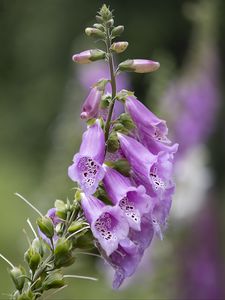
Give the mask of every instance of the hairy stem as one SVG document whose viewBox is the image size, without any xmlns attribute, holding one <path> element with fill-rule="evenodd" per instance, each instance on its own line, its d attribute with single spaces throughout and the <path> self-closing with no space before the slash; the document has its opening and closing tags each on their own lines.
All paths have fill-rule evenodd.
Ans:
<svg viewBox="0 0 225 300">
<path fill-rule="evenodd" d="M 116 81 L 114 69 L 113 55 L 111 49 L 110 51 L 111 44 L 111 40 L 110 36 L 109 29 L 107 29 L 106 34 L 106 44 L 107 52 L 109 60 L 108 59 L 110 72 L 111 79 L 112 95 L 112 99 L 110 104 L 109 106 L 109 110 L 108 115 L 105 126 L 105 139 L 106 145 L 108 140 L 109 135 L 110 125 L 114 107 L 115 102 L 116 90 Z"/>
</svg>

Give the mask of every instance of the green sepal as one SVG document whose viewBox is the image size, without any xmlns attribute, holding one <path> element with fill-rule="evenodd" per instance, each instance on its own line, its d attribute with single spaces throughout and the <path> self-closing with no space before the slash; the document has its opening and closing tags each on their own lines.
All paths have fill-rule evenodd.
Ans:
<svg viewBox="0 0 225 300">
<path fill-rule="evenodd" d="M 122 113 L 117 120 L 118 120 L 118 122 L 122 124 L 127 130 L 131 130 L 135 128 L 136 127 L 131 117 L 128 113 Z"/>
<path fill-rule="evenodd" d="M 133 60 L 129 59 L 127 60 L 122 62 L 118 65 L 118 69 L 121 71 L 130 72 L 134 72 L 135 70 L 135 68 L 133 66 Z"/>
<path fill-rule="evenodd" d="M 65 282 L 63 276 L 59 271 L 55 271 L 55 272 L 50 273 L 45 279 L 43 282 L 42 286 L 43 290 L 55 289 L 63 287 L 65 284 Z"/>
<path fill-rule="evenodd" d="M 74 263 L 75 259 L 75 258 L 72 253 L 72 245 L 71 241 L 66 239 L 67 238 L 59 238 L 55 246 L 54 253 L 54 266 L 58 268 L 68 266 Z"/>
<path fill-rule="evenodd" d="M 16 300 L 35 300 L 36 298 L 35 294 L 32 293 L 32 291 L 27 291 L 29 292 L 25 292 L 18 296 L 20 297 L 16 298 Z"/>
<path fill-rule="evenodd" d="M 25 282 L 26 271 L 25 270 L 22 266 L 18 266 L 20 267 L 14 267 L 10 270 L 9 271 L 11 277 L 15 285 L 16 289 L 20 291 L 21 292 L 24 286 Z"/>
<path fill-rule="evenodd" d="M 87 249 L 85 250 L 94 248 L 94 243 L 93 245 L 94 238 L 90 230 L 88 231 L 83 235 L 78 237 L 79 238 L 73 239 L 73 248 L 85 249 Z"/>
<path fill-rule="evenodd" d="M 41 260 L 41 257 L 39 253 L 35 251 L 36 250 L 31 247 L 25 252 L 24 257 L 25 261 L 27 262 L 29 266 L 33 273 L 34 273 L 38 266 Z"/>
<path fill-rule="evenodd" d="M 70 233 L 73 233 L 86 226 L 83 222 L 83 220 L 76 220 L 72 222 L 68 229 L 69 234 Z"/>
<path fill-rule="evenodd" d="M 49 217 L 45 216 L 41 217 L 37 219 L 37 224 L 39 228 L 44 235 L 49 238 L 52 238 L 54 234 L 54 227 L 52 221 Z"/>
<path fill-rule="evenodd" d="M 126 100 L 127 97 L 130 96 L 134 96 L 134 92 L 132 92 L 124 89 L 122 90 L 118 93 L 117 92 L 116 99 L 124 104 Z"/>
<path fill-rule="evenodd" d="M 43 257 L 46 250 L 46 248 L 45 244 L 42 239 L 38 238 L 35 238 L 32 242 L 32 247 L 35 251 L 39 253 L 41 257 Z"/>
<path fill-rule="evenodd" d="M 107 151 L 111 153 L 112 153 L 116 152 L 119 148 L 120 144 L 119 146 L 119 141 L 116 133 L 113 131 L 109 136 L 107 143 Z"/>
<path fill-rule="evenodd" d="M 112 37 L 113 38 L 119 36 L 123 33 L 124 29 L 124 26 L 122 25 L 120 25 L 114 28 L 113 29 L 111 33 Z"/>
<path fill-rule="evenodd" d="M 113 162 L 109 161 L 111 162 L 105 162 L 105 164 L 121 173 L 122 174 L 127 177 L 130 176 L 130 171 L 131 169 L 129 164 L 127 160 L 125 159 L 120 159 L 118 160 Z"/>
<path fill-rule="evenodd" d="M 103 59 L 106 57 L 106 53 L 103 51 L 99 49 L 94 49 L 90 51 L 91 54 L 91 58 L 90 56 L 89 60 L 94 62 L 95 61 Z"/>
<path fill-rule="evenodd" d="M 57 199 L 55 202 L 54 207 L 55 205 L 56 211 L 56 215 L 61 219 L 65 220 L 67 216 L 67 213 L 68 207 L 66 203 L 64 201 Z"/>
<path fill-rule="evenodd" d="M 107 95 L 104 95 L 102 98 L 100 105 L 100 108 L 103 109 L 107 109 L 109 106 L 112 99 L 111 96 Z"/>
</svg>

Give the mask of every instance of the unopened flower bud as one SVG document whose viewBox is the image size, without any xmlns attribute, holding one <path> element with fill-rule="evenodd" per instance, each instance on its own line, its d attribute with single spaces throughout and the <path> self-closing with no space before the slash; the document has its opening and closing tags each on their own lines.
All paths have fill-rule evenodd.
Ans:
<svg viewBox="0 0 225 300">
<path fill-rule="evenodd" d="M 16 298 L 14 299 L 19 300 L 33 300 L 35 299 L 35 295 L 32 293 L 33 292 L 29 290 L 28 292 L 25 292 L 21 294 Z"/>
<path fill-rule="evenodd" d="M 114 25 L 114 21 L 115 20 L 111 19 L 107 21 L 106 24 L 108 27 L 112 27 Z"/>
<path fill-rule="evenodd" d="M 116 42 L 111 45 L 110 49 L 117 53 L 121 53 L 125 51 L 126 50 L 128 46 L 128 42 L 124 41 L 122 42 Z"/>
<path fill-rule="evenodd" d="M 33 273 L 36 270 L 40 262 L 41 258 L 40 254 L 37 252 L 31 247 L 32 248 L 30 248 L 25 252 L 24 257 L 25 261 L 27 262 L 29 266 Z"/>
<path fill-rule="evenodd" d="M 32 247 L 36 252 L 40 254 L 41 257 L 45 256 L 44 255 L 45 249 L 45 245 L 43 241 L 44 240 L 38 239 L 40 238 L 35 238 L 32 242 Z"/>
<path fill-rule="evenodd" d="M 96 28 L 89 27 L 85 29 L 85 31 L 86 35 L 91 37 L 103 39 L 105 38 L 105 33 L 100 30 Z"/>
<path fill-rule="evenodd" d="M 96 23 L 92 26 L 102 31 L 104 31 L 104 26 L 102 24 Z"/>
<path fill-rule="evenodd" d="M 132 119 L 129 114 L 125 113 L 121 114 L 119 118 L 118 117 L 118 121 L 128 130 L 131 130 L 135 128 L 135 125 Z"/>
<path fill-rule="evenodd" d="M 102 8 L 100 9 L 99 14 L 102 18 L 104 22 L 105 21 L 106 22 L 112 18 L 112 13 L 109 8 L 109 7 L 106 6 L 106 4 L 103 4 Z"/>
<path fill-rule="evenodd" d="M 71 241 L 64 238 L 60 238 L 57 242 L 54 251 L 54 263 L 57 268 L 68 266 L 74 263 L 75 259 L 75 258 L 72 254 L 72 245 Z"/>
<path fill-rule="evenodd" d="M 129 176 L 130 174 L 130 169 L 131 169 L 129 164 L 127 160 L 125 159 L 119 159 L 112 163 L 111 167 L 112 167 L 119 172 L 125 176 Z"/>
<path fill-rule="evenodd" d="M 120 25 L 118 26 L 114 28 L 113 27 L 112 33 L 112 37 L 116 37 L 121 35 L 122 34 L 124 30 L 124 26 L 122 25 Z"/>
<path fill-rule="evenodd" d="M 41 232 L 48 238 L 52 238 L 54 234 L 54 228 L 53 223 L 51 219 L 52 218 L 50 218 L 46 216 L 45 216 L 41 218 L 38 218 L 37 220 L 37 224 Z"/>
<path fill-rule="evenodd" d="M 78 54 L 73 55 L 72 60 L 77 63 L 81 64 L 85 64 L 93 62 L 99 60 L 104 59 L 106 54 L 104 51 L 97 49 L 90 49 L 92 50 L 87 50 L 82 52 Z"/>
<path fill-rule="evenodd" d="M 80 116 L 82 120 L 83 119 L 90 119 L 96 116 L 98 112 L 99 108 L 99 106 L 102 96 L 103 92 L 97 87 L 95 87 L 91 89 L 91 90 L 82 107 L 82 111 Z"/>
<path fill-rule="evenodd" d="M 107 109 L 108 108 L 111 101 L 112 100 L 111 96 L 107 95 L 103 95 L 102 100 L 101 98 L 100 108 L 103 109 Z"/>
<path fill-rule="evenodd" d="M 65 284 L 63 276 L 60 272 L 56 271 L 58 272 L 51 273 L 46 277 L 42 285 L 42 286 L 44 290 L 55 289 L 59 288 L 64 286 Z"/>
<path fill-rule="evenodd" d="M 108 139 L 107 146 L 107 151 L 111 153 L 112 153 L 116 152 L 119 148 L 119 143 L 117 135 L 115 132 L 112 132 L 109 137 Z"/>
<path fill-rule="evenodd" d="M 73 240 L 73 246 L 74 248 L 87 249 L 85 250 L 89 249 L 92 249 L 94 246 L 93 241 L 94 239 L 92 234 L 91 231 L 87 231 L 84 235 L 80 236 L 76 239 Z"/>
<path fill-rule="evenodd" d="M 22 291 L 23 287 L 24 287 L 26 271 L 25 270 L 22 266 L 18 266 L 20 267 L 13 267 L 9 272 L 12 279 L 14 283 L 17 290 Z"/>
<path fill-rule="evenodd" d="M 102 23 L 104 22 L 102 17 L 98 15 L 96 15 L 96 18 L 97 22 Z"/>
<path fill-rule="evenodd" d="M 141 73 L 146 73 L 156 71 L 160 66 L 161 65 L 157 62 L 149 60 L 141 59 L 134 59 L 132 60 L 127 60 L 121 63 L 120 63 L 118 67 L 120 71 L 132 72 Z"/>
<path fill-rule="evenodd" d="M 73 233 L 77 231 L 83 227 L 86 226 L 81 219 L 81 221 L 75 220 L 77 221 L 73 221 L 69 227 L 68 230 L 68 232 Z"/>
</svg>

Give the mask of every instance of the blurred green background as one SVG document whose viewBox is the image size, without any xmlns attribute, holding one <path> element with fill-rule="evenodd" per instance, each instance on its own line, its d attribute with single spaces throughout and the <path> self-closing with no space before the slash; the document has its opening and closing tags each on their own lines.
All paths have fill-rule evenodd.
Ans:
<svg viewBox="0 0 225 300">
<path fill-rule="evenodd" d="M 78 149 L 84 127 L 79 120 L 80 105 L 88 92 L 80 81 L 80 68 L 71 61 L 72 54 L 84 50 L 87 45 L 84 28 L 93 24 L 95 13 L 104 2 L 93 0 L 0 0 L 0 56 L 0 186 L 1 205 L 0 232 L 0 252 L 16 264 L 21 263 L 27 244 L 22 229 L 25 228 L 30 233 L 26 223 L 28 217 L 34 222 L 36 215 L 19 199 L 14 196 L 15 191 L 22 194 L 44 212 L 53 205 L 56 198 L 65 199 L 72 196 L 73 183 L 67 178 L 67 170 L 73 155 Z M 204 39 L 197 23 L 191 21 L 192 10 L 187 7 L 187 3 L 192 4 L 203 3 L 207 1 L 158 0 L 138 1 L 105 1 L 114 11 L 116 24 L 125 26 L 125 31 L 121 39 L 129 41 L 129 49 L 118 59 L 133 58 L 148 58 L 161 61 L 161 70 L 153 74 L 147 75 L 132 74 L 129 78 L 132 88 L 140 99 L 160 114 L 158 99 L 166 90 L 166 82 L 175 75 L 179 78 L 185 71 L 183 66 L 189 64 L 187 57 L 191 57 L 190 50 L 193 45 L 194 52 L 193 32 L 197 34 L 194 41 Z M 66 273 L 96 276 L 100 279 L 97 283 L 71 279 L 69 286 L 51 299 L 212 299 L 193 292 L 197 289 L 204 289 L 198 282 L 188 281 L 187 269 L 192 260 L 188 255 L 197 253 L 196 245 L 206 242 L 194 235 L 200 221 L 202 213 L 201 207 L 194 216 L 188 216 L 188 221 L 171 216 L 168 229 L 163 242 L 155 240 L 136 277 L 127 284 L 119 291 L 112 291 L 107 269 L 101 263 L 90 257 L 80 256 L 77 263 Z M 210 135 L 198 144 L 204 144 L 208 159 L 206 163 L 212 178 L 211 186 L 206 189 L 205 196 L 210 207 L 209 215 L 213 214 L 215 229 L 212 234 L 205 226 L 199 236 L 212 235 L 215 239 L 205 243 L 213 244 L 216 249 L 212 254 L 212 262 L 219 266 L 212 270 L 199 267 L 203 273 L 209 272 L 219 285 L 214 287 L 217 293 L 214 299 L 225 299 L 224 291 L 221 282 L 224 282 L 225 247 L 224 243 L 225 195 L 224 185 L 225 181 L 225 128 L 224 123 L 225 113 L 224 96 L 225 30 L 225 1 L 208 0 L 216 6 L 216 16 L 213 20 L 213 41 L 219 61 L 218 82 L 219 110 L 213 123 L 214 129 Z M 4 293 L 10 293 L 12 286 L 5 263 L 0 260 L 0 298 L 5 299 Z M 207 32 L 211 33 L 207 17 L 203 22 Z M 208 288 L 214 280 L 210 280 L 206 284 Z M 199 123 L 205 117 L 199 114 Z M 194 64 L 190 60 L 190 65 L 199 64 L 197 59 Z M 195 181 L 202 180 L 196 174 Z M 191 288 L 192 294 L 187 291 L 187 287 Z"/>
</svg>

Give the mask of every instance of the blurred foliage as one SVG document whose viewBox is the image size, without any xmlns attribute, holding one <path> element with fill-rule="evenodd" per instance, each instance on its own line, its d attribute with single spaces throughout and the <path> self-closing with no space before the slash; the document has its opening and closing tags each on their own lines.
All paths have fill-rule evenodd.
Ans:
<svg viewBox="0 0 225 300">
<path fill-rule="evenodd" d="M 73 71 L 74 66 L 71 60 L 72 54 L 83 50 L 84 27 L 92 24 L 95 12 L 101 5 L 103 1 L 91 0 L 0 0 L 0 39 L 1 43 L 0 78 L 0 99 L 1 103 L 0 116 L 0 178 L 1 216 L 0 251 L 16 264 L 21 261 L 26 240 L 21 228 L 26 227 L 26 219 L 28 215 L 32 220 L 33 212 L 12 194 L 17 191 L 25 196 L 43 211 L 52 206 L 56 197 L 66 197 L 74 193 L 70 189 L 74 186 L 67 177 L 67 168 L 75 151 L 78 147 L 83 129 L 78 118 L 81 104 L 86 92 L 79 84 L 77 75 Z M 175 68 L 180 68 L 185 57 L 190 40 L 191 24 L 183 15 L 183 6 L 187 1 L 175 0 L 171 1 L 157 0 L 124 1 L 115 0 L 105 2 L 115 9 L 116 23 L 125 25 L 124 39 L 130 44 L 126 53 L 122 54 L 121 59 L 129 57 L 158 59 L 163 50 L 170 56 Z M 182 243 L 183 237 L 175 226 L 171 225 L 162 248 L 159 241 L 155 241 L 156 246 L 153 255 L 157 252 L 156 266 L 138 281 L 136 286 L 134 280 L 128 288 L 121 291 L 112 291 L 105 277 L 105 272 L 92 258 L 80 256 L 70 273 L 96 276 L 96 271 L 100 280 L 96 283 L 78 280 L 69 283 L 69 287 L 52 298 L 65 299 L 172 299 L 176 296 L 180 265 L 176 261 L 177 250 L 176 243 Z M 224 218 L 224 200 L 225 196 L 224 181 L 225 125 L 224 127 L 225 105 L 222 101 L 216 132 L 209 141 L 209 148 L 212 154 L 212 167 L 214 171 L 217 206 L 221 219 Z M 225 52 L 225 2 L 221 0 L 219 4 L 218 25 L 218 41 L 222 67 L 225 62 L 225 57 L 221 55 Z M 139 98 L 145 98 L 149 82 L 149 75 L 140 76 L 132 75 L 132 86 Z M 0 293 L 8 293 L 12 287 L 4 262 L 0 261 Z M 221 83 L 225 78 L 225 71 L 221 68 Z M 221 84 L 221 101 L 224 97 L 225 89 Z M 223 237 L 225 224 L 221 224 L 220 231 Z M 156 74 L 151 74 L 152 81 Z M 71 129 L 66 131 L 65 127 Z"/>
</svg>

